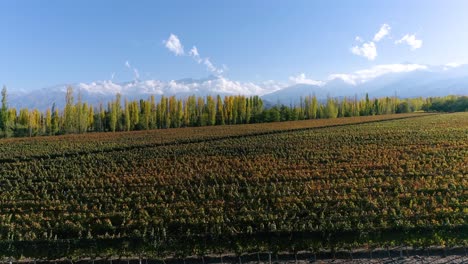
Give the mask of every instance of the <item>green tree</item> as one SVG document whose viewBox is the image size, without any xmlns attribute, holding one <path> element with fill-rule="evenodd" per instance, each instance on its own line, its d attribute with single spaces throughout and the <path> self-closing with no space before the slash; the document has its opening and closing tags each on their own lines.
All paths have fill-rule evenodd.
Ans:
<svg viewBox="0 0 468 264">
<path fill-rule="evenodd" d="M 124 106 L 124 125 L 125 131 L 130 131 L 132 126 L 131 115 L 130 105 L 127 100 L 128 99 L 125 99 Z"/>
<path fill-rule="evenodd" d="M 220 95 L 217 95 L 216 110 L 216 124 L 219 125 L 223 125 L 225 124 L 224 113 L 224 104 Z"/>
<path fill-rule="evenodd" d="M 57 108 L 56 107 L 55 103 L 53 103 L 51 113 L 51 123 L 50 134 L 53 135 L 57 134 L 59 131 L 59 112 Z"/>
<path fill-rule="evenodd" d="M 324 112 L 324 118 L 336 118 L 338 115 L 338 111 L 337 102 L 335 102 L 335 100 L 329 97 L 327 100 L 326 107 L 325 105 Z"/>
<path fill-rule="evenodd" d="M 66 96 L 66 103 L 64 111 L 64 130 L 66 133 L 70 133 L 74 132 L 75 128 L 74 121 L 74 108 L 73 104 L 74 100 L 73 95 L 73 88 L 70 86 L 67 87 Z"/>
<path fill-rule="evenodd" d="M 11 130 L 11 126 L 9 118 L 9 112 L 7 104 L 7 91 L 6 86 L 3 86 L 2 92 L 1 93 L 2 97 L 0 113 L 0 128 L 4 137 L 8 137 L 10 134 Z"/>
<path fill-rule="evenodd" d="M 214 99 L 211 95 L 208 95 L 206 99 L 208 120 L 208 125 L 215 125 L 216 123 L 216 113 L 217 115 L 216 107 L 216 103 Z"/>
</svg>

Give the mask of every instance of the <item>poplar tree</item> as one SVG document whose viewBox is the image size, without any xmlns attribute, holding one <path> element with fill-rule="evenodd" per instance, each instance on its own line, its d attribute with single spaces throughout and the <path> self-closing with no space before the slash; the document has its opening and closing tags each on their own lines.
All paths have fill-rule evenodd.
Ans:
<svg viewBox="0 0 468 264">
<path fill-rule="evenodd" d="M 207 103 L 208 121 L 208 125 L 215 125 L 216 123 L 216 104 L 213 97 L 210 95 L 208 95 L 207 98 Z"/>
<path fill-rule="evenodd" d="M 7 102 L 7 91 L 6 86 L 3 86 L 1 93 L 2 97 L 0 113 L 0 128 L 3 133 L 3 137 L 8 137 L 9 133 L 9 126 L 10 126 L 9 122 L 9 118 Z"/>
<path fill-rule="evenodd" d="M 70 86 L 67 87 L 66 96 L 66 103 L 64 111 L 64 130 L 66 133 L 70 133 L 74 132 L 74 111 L 73 100 L 74 102 L 73 93 L 73 88 Z"/>
<path fill-rule="evenodd" d="M 223 125 L 225 124 L 224 113 L 224 105 L 222 99 L 220 95 L 217 95 L 216 112 L 216 124 L 219 125 Z"/>
</svg>

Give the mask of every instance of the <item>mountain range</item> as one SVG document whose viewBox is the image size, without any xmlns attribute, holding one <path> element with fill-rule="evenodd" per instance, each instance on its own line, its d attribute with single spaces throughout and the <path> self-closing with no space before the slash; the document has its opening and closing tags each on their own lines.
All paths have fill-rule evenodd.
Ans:
<svg viewBox="0 0 468 264">
<path fill-rule="evenodd" d="M 116 83 L 110 80 L 87 83 L 63 84 L 30 91 L 16 92 L 9 92 L 8 99 L 9 106 L 19 108 L 27 107 L 44 110 L 54 103 L 60 108 L 64 107 L 66 90 L 68 86 L 72 86 L 74 90 L 74 98 L 78 99 L 79 93 L 83 101 L 96 106 L 114 100 L 117 93 L 130 100 L 139 99 L 145 99 L 152 95 L 159 99 L 162 95 L 169 96 L 175 95 L 182 98 L 192 95 L 202 96 L 211 95 L 260 95 L 267 104 L 297 104 L 301 98 L 310 95 L 315 95 L 320 100 L 330 97 L 361 97 L 368 93 L 370 97 L 397 96 L 401 98 L 455 95 L 468 95 L 468 65 L 442 66 L 411 66 L 414 64 L 405 64 L 403 70 L 391 70 L 398 69 L 399 65 L 388 67 L 375 68 L 369 71 L 360 71 L 350 74 L 341 74 L 331 75 L 328 80 L 321 82 L 300 82 L 282 84 L 271 81 L 262 83 L 240 82 L 230 80 L 221 76 L 212 76 L 202 79 L 195 79 L 189 78 L 165 82 L 157 80 L 135 80 L 130 82 Z"/>
</svg>

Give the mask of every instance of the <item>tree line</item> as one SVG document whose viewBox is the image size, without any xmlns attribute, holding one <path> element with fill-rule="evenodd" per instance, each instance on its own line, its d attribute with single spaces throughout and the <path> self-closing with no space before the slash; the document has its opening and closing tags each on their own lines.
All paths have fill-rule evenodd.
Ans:
<svg viewBox="0 0 468 264">
<path fill-rule="evenodd" d="M 430 111 L 466 111 L 468 107 L 468 97 L 458 97 L 452 96 L 436 98 L 422 98 L 400 99 L 396 97 L 387 97 L 370 99 L 368 95 L 361 99 L 357 97 L 340 99 L 328 97 L 326 101 L 320 101 L 313 95 L 301 98 L 299 104 L 289 106 L 277 104 L 268 108 L 259 96 L 213 96 L 209 95 L 202 97 L 193 95 L 185 98 L 162 96 L 158 101 L 153 94 L 147 99 L 134 100 L 130 101 L 117 94 L 114 100 L 109 102 L 105 105 L 94 106 L 82 101 L 80 92 L 75 101 L 73 88 L 68 86 L 65 98 L 66 103 L 64 108 L 60 109 L 54 104 L 44 112 L 34 109 L 23 108 L 19 109 L 8 107 L 6 86 L 2 88 L 2 98 L 0 112 L 0 131 L 2 137 L 14 137 L 48 135 L 55 135 L 77 133 L 114 131 L 128 131 L 185 127 L 242 124 L 328 118 L 375 115 L 412 112 L 421 110 Z"/>
</svg>

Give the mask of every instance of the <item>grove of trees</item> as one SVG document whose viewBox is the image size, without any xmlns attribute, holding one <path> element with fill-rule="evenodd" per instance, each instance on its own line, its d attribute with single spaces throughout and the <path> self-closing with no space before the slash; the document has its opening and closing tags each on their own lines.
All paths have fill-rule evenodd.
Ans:
<svg viewBox="0 0 468 264">
<path fill-rule="evenodd" d="M 387 97 L 370 99 L 367 94 L 364 99 L 352 98 L 335 99 L 330 97 L 325 101 L 321 102 L 313 95 L 301 98 L 299 105 L 274 105 L 266 108 L 262 99 L 258 96 L 215 96 L 198 97 L 194 95 L 183 98 L 163 96 L 158 100 L 153 96 L 145 99 L 129 101 L 118 94 L 113 101 L 98 106 L 94 106 L 82 101 L 80 94 L 75 99 L 73 88 L 68 86 L 65 99 L 67 105 L 62 109 L 58 109 L 54 104 L 44 112 L 34 109 L 23 108 L 19 109 L 8 107 L 6 87 L 3 87 L 0 114 L 0 133 L 2 137 L 14 137 L 110 131 L 126 131 L 201 126 L 207 126 L 231 124 L 242 124 L 299 120 L 325 118 L 349 117 L 412 112 L 421 110 L 428 111 L 466 111 L 468 107 L 468 97 L 464 96 L 459 97 L 451 96 L 425 99 L 421 98 L 401 99 L 394 97 Z"/>
</svg>

